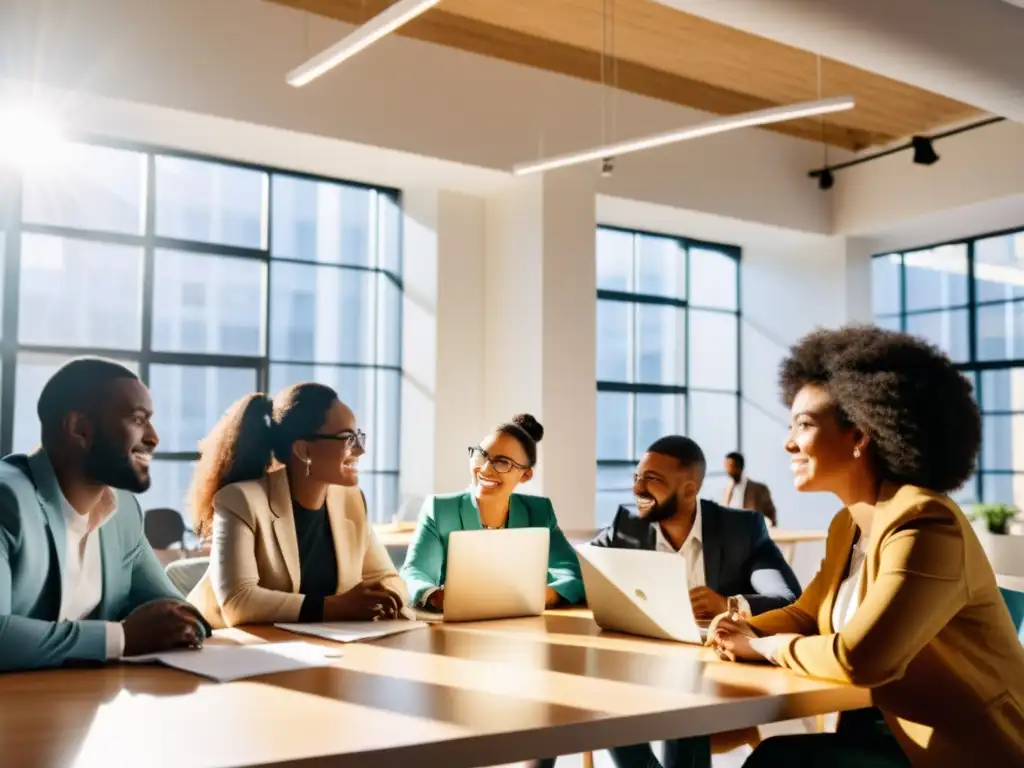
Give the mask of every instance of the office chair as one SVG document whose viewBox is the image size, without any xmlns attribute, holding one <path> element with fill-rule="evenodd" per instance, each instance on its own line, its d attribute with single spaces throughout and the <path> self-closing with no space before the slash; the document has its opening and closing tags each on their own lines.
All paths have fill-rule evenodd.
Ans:
<svg viewBox="0 0 1024 768">
<path fill-rule="evenodd" d="M 181 513 L 173 509 L 167 508 L 155 508 L 145 511 L 144 516 L 144 534 L 153 549 L 167 549 L 174 545 L 182 545 L 186 528 Z"/>
<path fill-rule="evenodd" d="M 1022 642 L 1024 642 L 1024 592 L 1020 592 L 1006 588 L 1000 586 L 1000 591 L 1009 610 L 1015 627 Z"/>
</svg>

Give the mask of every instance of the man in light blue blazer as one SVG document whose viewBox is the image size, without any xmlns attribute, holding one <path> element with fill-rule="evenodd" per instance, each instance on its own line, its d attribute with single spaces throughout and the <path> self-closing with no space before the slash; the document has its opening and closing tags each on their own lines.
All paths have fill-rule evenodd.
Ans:
<svg viewBox="0 0 1024 768">
<path fill-rule="evenodd" d="M 158 439 L 151 422 L 152 405 L 148 390 L 133 372 L 117 363 L 99 358 L 77 358 L 62 366 L 44 387 L 38 403 L 43 447 L 28 455 L 12 455 L 0 460 L 0 671 L 16 671 L 59 666 L 71 661 L 100 662 L 126 656 L 200 645 L 207 634 L 200 616 L 181 597 L 165 575 L 143 533 L 141 508 L 132 493 L 145 491 L 150 485 L 149 467 Z"/>
</svg>

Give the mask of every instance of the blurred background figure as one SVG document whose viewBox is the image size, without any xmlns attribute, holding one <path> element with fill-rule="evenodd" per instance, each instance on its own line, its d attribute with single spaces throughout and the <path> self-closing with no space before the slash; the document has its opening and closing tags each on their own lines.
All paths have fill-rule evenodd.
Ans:
<svg viewBox="0 0 1024 768">
<path fill-rule="evenodd" d="M 730 452 L 725 459 L 725 472 L 730 477 L 730 482 L 723 495 L 722 505 L 726 507 L 739 508 L 757 511 L 764 515 L 769 526 L 774 527 L 778 524 L 776 511 L 770 491 L 766 485 L 749 479 L 745 471 L 745 458 L 740 452 Z"/>
</svg>

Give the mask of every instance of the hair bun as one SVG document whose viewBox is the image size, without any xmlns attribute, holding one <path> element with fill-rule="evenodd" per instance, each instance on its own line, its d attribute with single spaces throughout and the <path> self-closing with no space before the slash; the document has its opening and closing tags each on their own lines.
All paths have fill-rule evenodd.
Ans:
<svg viewBox="0 0 1024 768">
<path fill-rule="evenodd" d="M 543 438 L 544 434 L 544 428 L 536 419 L 532 414 L 518 414 L 512 418 L 512 423 L 519 427 L 536 442 L 540 442 Z"/>
</svg>

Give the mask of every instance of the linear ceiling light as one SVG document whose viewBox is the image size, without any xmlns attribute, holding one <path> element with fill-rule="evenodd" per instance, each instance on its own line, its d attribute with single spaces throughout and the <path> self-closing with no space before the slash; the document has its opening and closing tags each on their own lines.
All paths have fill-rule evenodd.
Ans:
<svg viewBox="0 0 1024 768">
<path fill-rule="evenodd" d="M 302 87 L 340 64 L 438 4 L 442 0 L 399 0 L 392 5 L 356 29 L 336 44 L 326 49 L 287 74 L 286 79 L 289 84 L 295 87 Z"/>
<path fill-rule="evenodd" d="M 515 165 L 512 172 L 517 176 L 541 172 L 658 147 L 747 127 L 763 125 L 846 110 L 853 108 L 855 104 L 853 96 L 844 96 L 817 101 L 803 102 L 714 119 L 703 123 L 663 133 L 635 139 L 626 140 L 605 146 Z"/>
</svg>

